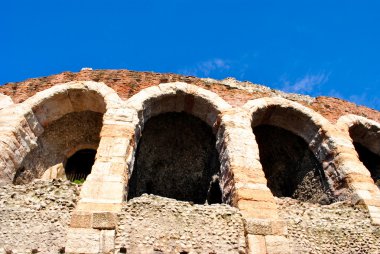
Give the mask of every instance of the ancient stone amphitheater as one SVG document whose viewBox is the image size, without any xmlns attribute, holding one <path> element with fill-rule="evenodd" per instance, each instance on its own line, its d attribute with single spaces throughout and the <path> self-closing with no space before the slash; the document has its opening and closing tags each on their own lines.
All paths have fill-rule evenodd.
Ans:
<svg viewBox="0 0 380 254">
<path fill-rule="evenodd" d="M 186 76 L 122 70 L 98 70 L 84 69 L 78 73 L 67 72 L 52 76 L 6 84 L 0 87 L 0 253 L 189 253 L 270 253 L 380 253 L 380 112 L 334 98 L 322 97 L 315 98 L 276 91 L 264 86 L 228 79 L 223 80 L 203 79 Z"/>
</svg>

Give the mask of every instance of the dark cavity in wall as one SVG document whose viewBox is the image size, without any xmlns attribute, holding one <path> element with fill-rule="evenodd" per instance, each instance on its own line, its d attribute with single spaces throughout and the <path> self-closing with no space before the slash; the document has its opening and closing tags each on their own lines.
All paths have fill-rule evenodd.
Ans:
<svg viewBox="0 0 380 254">
<path fill-rule="evenodd" d="M 102 125 L 103 114 L 91 111 L 82 111 L 67 114 L 53 122 L 44 128 L 44 132 L 40 136 L 37 141 L 37 147 L 30 151 L 24 159 L 14 178 L 14 184 L 20 184 L 27 183 L 42 176 L 42 175 L 47 169 L 60 163 L 64 163 L 67 159 L 67 153 L 79 147 L 97 147 L 100 140 L 100 133 Z"/>
<path fill-rule="evenodd" d="M 264 170 L 267 181 L 267 184 L 274 196 L 281 197 L 290 197 L 302 201 L 306 201 L 314 203 L 328 204 L 332 202 L 332 195 L 328 188 L 327 182 L 325 178 L 321 164 L 315 157 L 313 153 L 309 150 L 307 143 L 300 137 L 287 130 L 277 127 L 269 125 L 260 125 L 253 128 L 259 148 L 260 160 Z"/>
<path fill-rule="evenodd" d="M 152 118 L 146 122 L 143 133 L 137 148 L 135 164 L 132 175 L 129 182 L 129 188 L 128 199 L 142 195 L 144 193 L 153 194 L 184 201 L 191 201 L 198 204 L 211 203 L 221 203 L 221 193 L 219 185 L 218 176 L 220 165 L 217 151 L 215 147 L 215 138 L 210 127 L 205 123 L 199 119 L 191 115 L 184 113 L 166 113 Z"/>
<path fill-rule="evenodd" d="M 80 180 L 85 180 L 87 176 L 91 173 L 91 169 L 95 161 L 96 151 L 97 150 L 91 149 L 84 149 L 78 151 L 66 161 L 65 172 L 67 179 L 71 181 Z"/>
<path fill-rule="evenodd" d="M 380 157 L 378 153 L 378 143 L 379 137 L 377 128 L 374 126 L 366 126 L 362 124 L 356 124 L 351 126 L 349 130 L 350 137 L 352 138 L 354 147 L 358 154 L 359 158 L 370 172 L 371 176 L 378 187 L 380 188 Z"/>
<path fill-rule="evenodd" d="M 370 172 L 372 178 L 378 187 L 380 188 L 380 156 L 372 152 L 364 146 L 357 142 L 353 142 L 354 146 L 359 156 L 359 158 Z"/>
</svg>

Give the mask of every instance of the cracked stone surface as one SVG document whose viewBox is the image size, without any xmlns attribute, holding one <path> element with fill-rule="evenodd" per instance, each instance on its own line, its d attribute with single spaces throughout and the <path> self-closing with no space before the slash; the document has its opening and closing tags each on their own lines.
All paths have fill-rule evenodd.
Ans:
<svg viewBox="0 0 380 254">
<path fill-rule="evenodd" d="M 119 215 L 119 224 L 117 228 L 116 245 L 115 247 L 117 251 L 125 247 L 128 253 L 218 253 L 222 254 L 235 253 L 245 253 L 246 244 L 245 240 L 243 219 L 238 210 L 227 205 L 198 205 L 152 195 L 143 194 L 142 196 L 133 199 L 123 205 L 122 211 Z"/>
</svg>

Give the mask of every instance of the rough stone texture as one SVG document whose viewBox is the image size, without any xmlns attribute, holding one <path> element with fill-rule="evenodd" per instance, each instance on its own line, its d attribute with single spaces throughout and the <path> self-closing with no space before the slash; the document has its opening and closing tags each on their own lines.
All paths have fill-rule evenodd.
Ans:
<svg viewBox="0 0 380 254">
<path fill-rule="evenodd" d="M 125 70 L 84 70 L 77 73 L 65 72 L 47 77 L 35 78 L 21 82 L 9 83 L 4 86 L 0 86 L 0 92 L 11 97 L 15 103 L 22 102 L 39 91 L 42 91 L 57 84 L 76 80 L 81 81 L 92 80 L 98 82 L 103 82 L 116 91 L 122 99 L 126 99 L 137 93 L 142 89 L 162 83 L 174 82 L 178 81 L 193 84 L 199 86 L 216 93 L 232 105 L 240 106 L 249 100 L 267 96 L 271 97 L 276 96 L 281 96 L 290 100 L 298 102 L 320 113 L 328 119 L 334 122 L 342 115 L 351 114 L 356 114 L 376 121 L 380 121 L 380 113 L 372 109 L 363 106 L 359 106 L 341 99 L 321 96 L 314 99 L 306 96 L 294 95 L 286 95 L 282 92 L 249 82 L 241 82 L 235 81 L 231 82 L 231 79 L 223 80 L 205 79 L 205 80 L 190 76 L 185 76 L 174 74 L 165 74 L 149 72 L 140 72 Z"/>
<path fill-rule="evenodd" d="M 321 163 L 316 159 L 314 155 L 309 149 L 305 141 L 299 137 L 290 132 L 278 127 L 267 125 L 258 125 L 253 130 L 259 146 L 260 154 L 260 158 L 268 183 L 267 183 L 273 194 L 278 197 L 291 197 L 303 201 L 327 204 L 334 200 L 331 194 L 326 181 Z"/>
<path fill-rule="evenodd" d="M 279 214 L 283 219 L 287 221 L 288 231 L 288 236 L 292 244 L 293 253 L 340 253 L 380 253 L 380 226 L 371 225 L 371 222 L 368 211 L 362 206 L 355 206 L 348 203 L 340 202 L 329 205 L 312 204 L 307 202 L 302 202 L 288 198 L 279 198 L 275 200 L 279 206 Z"/>
<path fill-rule="evenodd" d="M 10 183 L 28 153 L 39 145 L 44 131 L 70 113 L 88 111 L 104 114 L 98 149 L 94 165 L 81 190 L 80 197 L 68 232 L 66 245 L 68 253 L 107 253 L 113 248 L 115 233 L 115 215 L 122 210 L 128 188 L 128 180 L 135 161 L 136 149 L 145 125 L 151 117 L 170 112 L 185 112 L 198 118 L 211 127 L 216 137 L 216 146 L 220 161 L 220 183 L 223 201 L 239 209 L 246 223 L 246 229 L 237 232 L 245 232 L 256 237 L 246 236 L 243 242 L 248 244 L 247 252 L 255 253 L 254 246 L 261 246 L 261 252 L 273 253 L 289 253 L 290 246 L 295 246 L 286 239 L 287 229 L 284 222 L 279 215 L 280 209 L 268 187 L 260 159 L 258 144 L 251 128 L 261 124 L 276 126 L 291 132 L 303 139 L 322 167 L 331 191 L 335 197 L 343 197 L 365 207 L 362 224 L 363 234 L 373 242 L 378 240 L 378 232 L 372 228 L 380 224 L 380 191 L 374 184 L 369 171 L 359 159 L 349 133 L 349 127 L 362 122 L 364 127 L 363 145 L 379 155 L 380 124 L 363 117 L 346 115 L 347 111 L 376 120 L 380 119 L 379 112 L 334 99 L 313 98 L 299 95 L 288 95 L 262 86 L 230 79 L 222 81 L 208 80 L 171 74 L 161 74 L 125 71 L 93 71 L 88 69 L 76 74 L 65 73 L 45 78 L 28 80 L 17 84 L 10 84 L 0 87 L 0 92 L 10 96 L 16 104 L 10 104 L 0 110 L 0 184 Z M 128 231 L 127 219 L 136 218 L 137 223 L 144 223 L 140 216 L 148 216 L 149 208 L 155 209 L 155 205 L 150 202 L 131 217 L 122 217 L 118 224 L 124 227 L 116 237 Z M 314 173 L 314 177 L 301 178 L 312 184 L 302 184 L 302 193 L 313 194 L 319 197 L 320 191 L 313 192 L 305 187 L 318 187 L 318 177 Z M 60 175 L 65 161 L 61 161 L 49 168 L 49 176 Z M 199 217 L 193 218 L 190 213 L 188 222 L 197 221 L 197 231 L 209 232 Z M 133 243 L 143 241 L 141 237 L 135 241 L 133 237 L 153 223 L 136 228 L 130 236 Z M 310 246 L 317 247 L 324 236 L 310 240 Z M 154 220 L 161 222 L 174 217 L 160 214 Z M 341 228 L 341 221 L 329 221 L 332 229 Z M 347 221 L 358 221 L 355 213 L 343 217 Z M 62 151 L 66 157 L 75 152 L 78 147 Z M 296 231 L 310 239 L 309 229 Z M 201 219 L 213 220 L 212 211 Z M 78 148 L 97 148 L 88 146 L 81 141 Z M 141 246 L 143 252 L 159 251 Z M 51 146 L 60 143 L 61 139 L 52 139 Z M 324 216 L 325 210 L 321 209 L 315 217 Z M 326 253 L 334 252 L 334 246 L 330 244 L 331 250 L 326 247 Z M 335 237 L 337 233 L 332 230 L 325 234 Z M 306 159 L 305 167 L 312 165 L 312 160 Z M 171 229 L 182 221 L 175 221 Z M 356 252 L 356 245 L 348 251 Z M 311 207 L 306 203 L 298 203 L 306 207 Z M 212 244 L 219 244 L 218 237 Z M 370 251 L 372 246 L 362 248 Z M 30 178 L 41 174 L 30 174 Z M 177 202 L 174 207 L 182 207 Z M 186 203 L 188 207 L 198 207 Z M 207 246 L 207 240 L 201 247 Z M 296 155 L 291 158 L 298 160 Z M 166 228 L 156 228 L 153 231 Z M 31 165 L 34 158 L 30 158 Z M 308 150 L 304 148 L 295 150 Z"/>
<path fill-rule="evenodd" d="M 136 153 L 136 160 L 132 175 L 130 180 L 128 198 L 139 196 L 143 193 L 153 194 L 173 198 L 184 201 L 191 201 L 201 204 L 205 203 L 208 198 L 211 202 L 211 184 L 214 178 L 218 175 L 220 166 L 217 152 L 215 148 L 215 138 L 210 127 L 199 119 L 188 114 L 182 113 L 166 113 L 152 118 L 146 123 Z M 221 202 L 221 192 L 219 199 Z"/>
<path fill-rule="evenodd" d="M 118 252 L 121 248 L 125 248 L 128 253 L 216 253 L 224 254 L 233 253 L 245 253 L 246 246 L 243 219 L 237 209 L 226 205 L 193 205 L 187 202 L 183 202 L 151 195 L 144 194 L 141 197 L 135 198 L 124 204 L 122 211 L 119 215 L 119 223 L 116 236 L 115 248 Z"/>
<path fill-rule="evenodd" d="M 11 106 L 13 103 L 12 99 L 10 97 L 3 94 L 0 94 L 0 109 L 1 109 Z"/>
<path fill-rule="evenodd" d="M 36 180 L 28 184 L 22 185 L 7 185 L 0 188 L 0 253 L 3 254 L 5 250 L 13 251 L 12 254 L 25 253 L 31 254 L 33 249 L 45 254 L 58 253 L 65 245 L 66 237 L 70 216 L 76 205 L 80 191 L 80 187 L 67 181 L 55 180 L 48 181 Z"/>
<path fill-rule="evenodd" d="M 46 127 L 42 135 L 38 138 L 37 142 L 38 146 L 29 153 L 25 158 L 20 168 L 17 172 L 14 181 L 17 184 L 29 182 L 35 178 L 39 178 L 46 170 L 58 164 L 65 164 L 68 157 L 72 155 L 77 149 L 92 148 L 97 148 L 100 138 L 100 131 L 102 124 L 102 114 L 89 111 L 85 111 L 81 112 L 75 112 L 67 114 Z"/>
</svg>

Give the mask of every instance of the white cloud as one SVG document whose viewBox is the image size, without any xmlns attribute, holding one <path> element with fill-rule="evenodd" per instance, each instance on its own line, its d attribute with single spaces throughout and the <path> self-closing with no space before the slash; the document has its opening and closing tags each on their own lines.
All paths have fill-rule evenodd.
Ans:
<svg viewBox="0 0 380 254">
<path fill-rule="evenodd" d="M 362 105 L 368 104 L 369 100 L 370 101 L 367 95 L 367 93 L 361 93 L 363 94 L 358 94 L 352 95 L 348 97 L 348 100 L 355 103 L 355 104 Z"/>
<path fill-rule="evenodd" d="M 378 110 L 380 107 L 380 99 L 375 96 L 371 95 L 372 94 L 367 91 L 360 94 L 355 94 L 351 95 L 346 98 L 342 98 L 359 105 L 364 106 Z"/>
<path fill-rule="evenodd" d="M 324 73 L 314 74 L 308 74 L 301 78 L 297 80 L 293 83 L 289 81 L 283 81 L 285 85 L 281 88 L 286 92 L 299 93 L 303 93 L 307 92 L 308 93 L 312 92 L 319 86 L 327 82 L 329 77 L 329 75 L 323 72 Z"/>
<path fill-rule="evenodd" d="M 186 75 L 194 76 L 209 77 L 212 72 L 229 70 L 231 67 L 228 63 L 228 61 L 219 58 L 215 58 L 210 60 L 204 61 L 197 64 L 193 67 L 183 69 L 179 70 L 179 73 Z"/>
<path fill-rule="evenodd" d="M 327 94 L 327 96 L 338 98 L 342 98 L 340 99 L 344 98 L 342 94 L 338 91 L 334 89 L 330 90 Z"/>
</svg>

